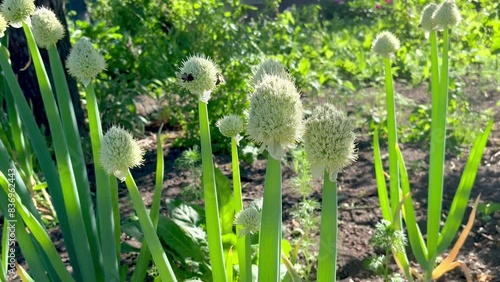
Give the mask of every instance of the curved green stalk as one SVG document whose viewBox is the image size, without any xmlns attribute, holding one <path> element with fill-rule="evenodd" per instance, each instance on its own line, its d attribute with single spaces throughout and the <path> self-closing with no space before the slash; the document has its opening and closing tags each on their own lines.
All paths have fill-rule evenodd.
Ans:
<svg viewBox="0 0 500 282">
<path fill-rule="evenodd" d="M 205 208 L 208 240 L 209 252 L 213 278 L 214 281 L 222 282 L 226 282 L 226 275 L 221 234 L 221 228 L 219 220 L 219 214 L 216 190 L 215 178 L 212 151 L 207 108 L 207 104 L 201 101 L 198 102 L 202 159 L 202 170 L 203 168 L 202 178 L 204 193 Z"/>
<path fill-rule="evenodd" d="M 406 167 L 404 161 L 403 157 L 398 146 L 396 151 L 397 151 L 400 169 L 402 192 L 405 198 L 403 207 L 404 211 L 404 218 L 406 223 L 410 245 L 413 253 L 417 261 L 421 266 L 426 265 L 427 261 L 427 251 L 424 240 L 419 227 L 417 223 L 417 219 L 414 210 L 412 196 L 411 196 L 409 179 Z"/>
<path fill-rule="evenodd" d="M 99 159 L 102 135 L 102 128 L 98 106 L 92 81 L 86 88 L 87 107 L 92 150 L 96 180 L 96 186 L 97 194 L 96 198 L 98 215 L 100 240 L 103 257 L 103 268 L 105 272 L 106 281 L 114 281 L 119 280 L 118 263 L 114 226 L 114 218 L 112 206 L 112 197 L 110 189 L 109 177 L 101 166 Z"/>
<path fill-rule="evenodd" d="M 431 146 L 429 168 L 428 214 L 427 223 L 427 236 L 428 264 L 426 267 L 426 277 L 431 277 L 437 255 L 437 248 L 439 236 L 441 215 L 444 172 L 444 158 L 446 143 L 446 122 L 448 99 L 448 55 L 449 41 L 448 39 L 449 29 L 445 28 L 443 32 L 443 47 L 439 94 L 436 117 L 436 121 L 431 130 Z"/>
<path fill-rule="evenodd" d="M 237 226 L 236 231 L 238 236 L 237 243 L 237 248 L 239 265 L 240 273 L 240 282 L 252 282 L 251 261 L 251 255 L 250 236 L 239 236 L 239 232 L 242 226 Z M 240 212 L 243 208 L 240 174 L 239 159 L 238 155 L 237 142 L 235 137 L 231 137 L 232 168 L 233 186 L 234 191 L 235 203 L 235 211 L 236 213 Z"/>
<path fill-rule="evenodd" d="M 337 231 L 338 227 L 337 218 L 338 207 L 337 192 L 337 185 L 336 181 L 331 181 L 327 172 L 324 172 L 324 181 L 322 195 L 322 205 L 320 231 L 320 240 L 318 262 L 317 282 L 329 282 L 336 281 L 337 242 Z M 335 174 L 335 179 L 338 174 Z"/>
<path fill-rule="evenodd" d="M 77 189 L 68 147 L 62 126 L 58 110 L 47 74 L 39 51 L 37 47 L 30 27 L 23 21 L 23 26 L 32 58 L 41 92 L 45 110 L 53 138 L 54 147 L 61 184 L 64 188 L 62 192 L 71 230 L 75 250 L 78 255 L 76 256 L 82 277 L 82 279 L 89 282 L 96 281 L 96 276 L 99 277 L 100 272 L 100 268 L 95 268 L 92 261 L 88 259 L 92 256 L 88 239 L 86 235 L 86 230 L 80 202 Z"/>
<path fill-rule="evenodd" d="M 155 188 L 154 192 L 153 199 L 150 211 L 150 217 L 154 227 L 156 230 L 158 221 L 160 206 L 164 175 L 164 160 L 162 142 L 161 135 L 163 124 L 159 128 L 157 135 L 157 154 L 156 167 Z M 149 263 L 151 259 L 151 255 L 149 249 L 145 240 L 143 240 L 137 261 L 137 263 L 132 276 L 131 281 L 135 281 L 139 282 L 145 281 L 147 271 L 149 267 Z"/>
<path fill-rule="evenodd" d="M 101 266 L 103 259 L 98 241 L 96 221 L 94 214 L 94 209 L 90 194 L 90 189 L 85 161 L 77 123 L 73 105 L 71 99 L 66 77 L 61 60 L 56 47 L 53 45 L 47 49 L 49 57 L 51 69 L 54 81 L 57 99 L 64 131 L 68 144 L 69 152 L 77 185 L 77 189 L 81 203 L 84 220 L 94 263 L 94 265 L 97 269 Z M 110 271 L 114 269 L 105 267 L 106 271 Z"/>
<path fill-rule="evenodd" d="M 129 170 L 126 177 L 126 185 L 135 210 L 137 215 L 146 241 L 148 245 L 155 264 L 159 273 L 161 281 L 166 282 L 172 282 L 177 281 L 175 275 L 158 237 L 150 217 L 148 214 L 138 189 Z"/>
<path fill-rule="evenodd" d="M 274 159 L 269 153 L 267 165 L 264 188 L 262 215 L 261 228 L 259 244 L 259 274 L 258 272 L 259 281 L 280 281 L 280 263 L 282 231 L 282 182 L 281 161 Z"/>
</svg>

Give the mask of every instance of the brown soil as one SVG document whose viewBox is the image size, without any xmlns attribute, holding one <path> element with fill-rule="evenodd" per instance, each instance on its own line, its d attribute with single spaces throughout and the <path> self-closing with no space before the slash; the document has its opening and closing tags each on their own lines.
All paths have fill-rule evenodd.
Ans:
<svg viewBox="0 0 500 282">
<path fill-rule="evenodd" d="M 365 123 L 359 130 L 358 146 L 359 160 L 339 174 L 339 195 L 338 280 L 343 281 L 382 281 L 381 277 L 376 277 L 363 267 L 363 262 L 376 253 L 369 241 L 374 231 L 374 226 L 381 218 L 375 180 L 371 137 L 367 135 L 367 126 Z M 500 213 L 496 212 L 488 221 L 480 216 L 476 217 L 474 226 L 462 249 L 458 258 L 466 264 L 476 281 L 500 281 Z M 481 193 L 481 203 L 500 202 L 500 114 L 495 102 L 500 101 L 500 93 L 492 89 L 487 95 L 479 95 L 471 99 L 472 110 L 492 108 L 495 114 L 496 123 L 489 139 L 472 193 L 470 203 Z M 421 230 L 425 234 L 425 225 L 427 201 L 428 161 L 428 154 L 423 145 L 402 144 L 401 147 L 410 176 L 412 193 Z M 172 141 L 176 136 L 176 132 L 169 132 L 169 138 L 163 147 L 166 164 L 163 198 L 180 198 L 181 188 L 192 181 L 188 172 L 175 171 L 173 167 L 174 160 L 179 157 L 182 151 L 172 147 Z M 244 197 L 246 204 L 262 196 L 266 160 L 258 160 L 253 165 L 241 164 Z M 443 201 L 443 222 L 449 209 L 468 155 L 468 150 L 460 157 L 446 155 L 446 171 Z M 154 182 L 155 159 L 154 148 L 156 142 L 154 134 L 142 141 L 149 150 L 143 167 L 134 171 L 146 204 L 151 205 Z M 296 229 L 300 227 L 290 214 L 290 208 L 300 201 L 301 197 L 292 191 L 290 181 L 294 174 L 292 170 L 285 166 L 283 172 L 283 219 L 287 229 L 288 237 Z M 428 103 L 426 87 L 410 88 L 402 84 L 398 84 L 395 91 L 415 103 Z M 215 156 L 216 164 L 230 178 L 230 156 Z M 466 281 L 462 273 L 457 267 L 438 281 Z M 120 197 L 124 219 L 132 210 L 125 194 L 124 188 Z M 377 89 L 366 90 L 366 94 L 363 98 L 365 104 L 377 100 Z M 360 109 L 348 98 L 344 103 L 340 97 L 343 108 L 352 113 Z M 313 198 L 321 203 L 321 183 L 315 180 Z M 133 266 L 135 254 L 125 259 Z M 313 242 L 319 239 L 319 230 L 313 234 Z M 464 223 L 471 209 L 470 205 L 464 218 Z M 310 280 L 315 281 L 314 268 Z M 388 154 L 383 150 L 384 163 Z M 318 102 L 326 100 L 318 97 Z M 309 104 L 317 102 L 309 100 Z M 405 122 L 403 117 L 400 122 Z"/>
</svg>

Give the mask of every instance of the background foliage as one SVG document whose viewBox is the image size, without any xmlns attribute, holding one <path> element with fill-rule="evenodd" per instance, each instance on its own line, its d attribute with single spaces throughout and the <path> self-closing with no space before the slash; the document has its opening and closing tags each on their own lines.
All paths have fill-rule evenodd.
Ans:
<svg viewBox="0 0 500 282">
<path fill-rule="evenodd" d="M 414 86 L 429 78 L 428 51 L 421 48 L 421 41 L 425 34 L 417 28 L 421 11 L 427 0 L 390 1 L 318 1 L 314 4 L 290 8 L 278 13 L 279 1 L 268 1 L 264 13 L 237 0 L 218 1 L 214 0 L 164 0 L 98 0 L 90 8 L 90 23 L 77 21 L 75 38 L 82 36 L 90 37 L 107 57 L 108 69 L 97 86 L 104 121 L 110 124 L 119 122 L 140 133 L 149 121 L 137 116 L 133 99 L 139 95 L 149 95 L 160 103 L 166 101 L 158 116 L 169 121 L 170 126 L 181 128 L 186 135 L 177 141 L 177 145 L 190 147 L 197 143 L 196 98 L 180 89 L 175 82 L 176 71 L 183 59 L 192 54 L 202 53 L 213 58 L 221 68 L 226 82 L 213 94 L 209 107 L 210 119 L 213 123 L 225 113 L 243 114 L 247 106 L 247 94 L 252 91 L 248 83 L 254 67 L 266 56 L 275 57 L 285 64 L 306 99 L 335 95 L 340 99 L 350 99 L 353 95 L 362 101 L 362 89 L 379 86 L 383 71 L 370 50 L 375 34 L 388 29 L 401 39 L 402 47 L 398 52 L 394 68 L 398 81 Z M 499 80 L 493 75 L 498 66 L 497 54 L 500 50 L 500 4 L 492 0 L 458 1 L 464 20 L 453 36 L 451 59 L 451 88 L 455 103 L 450 106 L 452 128 L 462 127 L 474 120 L 481 120 L 481 114 L 465 110 L 467 77 L 478 77 L 484 81 Z M 403 129 L 403 140 L 421 142 L 427 141 L 430 126 L 425 119 L 422 124 Z M 412 113 L 414 120 L 430 115 L 427 108 L 415 104 Z M 212 130 L 215 144 L 224 144 L 222 137 L 217 130 Z M 370 115 L 368 119 L 383 127 L 384 121 Z M 450 137 L 464 143 L 466 138 L 450 134 Z M 473 124 L 464 129 L 467 133 L 477 127 Z"/>
</svg>

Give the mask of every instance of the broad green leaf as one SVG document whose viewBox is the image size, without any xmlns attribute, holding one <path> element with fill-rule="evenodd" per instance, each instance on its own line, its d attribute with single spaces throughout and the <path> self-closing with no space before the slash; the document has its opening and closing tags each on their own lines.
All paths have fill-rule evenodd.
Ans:
<svg viewBox="0 0 500 282">
<path fill-rule="evenodd" d="M 203 230 L 199 227 L 182 227 L 173 220 L 164 216 L 160 216 L 159 218 L 157 230 L 158 234 L 164 243 L 181 257 L 190 257 L 199 262 L 205 260 L 205 255 L 200 244 L 200 241 L 206 240 L 206 236 Z M 203 243 L 206 244 L 206 241 Z"/>
<path fill-rule="evenodd" d="M 173 204 L 168 206 L 170 215 L 173 221 L 182 227 L 197 227 L 200 221 L 200 217 L 198 213 L 190 206 L 181 202 L 178 206 Z"/>
</svg>

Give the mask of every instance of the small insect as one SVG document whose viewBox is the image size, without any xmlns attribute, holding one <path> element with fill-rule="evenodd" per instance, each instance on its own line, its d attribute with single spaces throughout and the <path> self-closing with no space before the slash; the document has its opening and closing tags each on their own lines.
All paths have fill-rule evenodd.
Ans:
<svg viewBox="0 0 500 282">
<path fill-rule="evenodd" d="M 194 80 L 194 78 L 192 74 L 183 73 L 181 76 L 182 81 L 185 82 L 190 82 Z"/>
<path fill-rule="evenodd" d="M 217 74 L 216 72 L 216 80 L 215 84 L 218 85 L 224 82 L 224 80 L 222 74 L 218 72 Z"/>
</svg>

